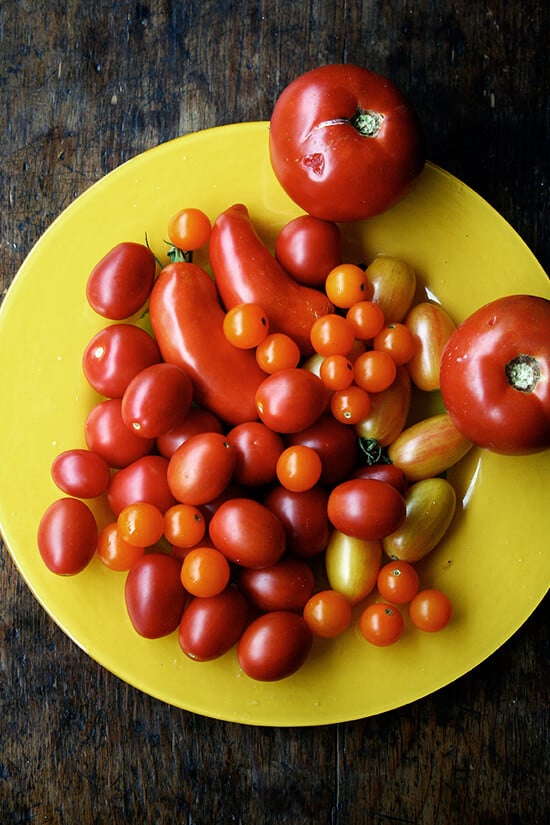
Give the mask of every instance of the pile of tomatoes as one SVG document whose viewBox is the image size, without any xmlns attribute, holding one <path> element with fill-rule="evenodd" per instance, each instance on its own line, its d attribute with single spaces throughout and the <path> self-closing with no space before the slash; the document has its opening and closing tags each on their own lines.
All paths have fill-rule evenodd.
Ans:
<svg viewBox="0 0 550 825">
<path fill-rule="evenodd" d="M 403 261 L 381 256 L 365 267 L 343 261 L 340 228 L 334 223 L 304 215 L 288 223 L 277 237 L 274 255 L 264 246 L 244 206 L 236 205 L 220 215 L 213 226 L 201 210 L 185 208 L 168 222 L 171 262 L 160 266 L 147 244 L 120 243 L 99 262 L 88 278 L 86 295 L 92 309 L 110 322 L 87 344 L 82 361 L 85 378 L 102 399 L 90 410 L 83 425 L 87 449 L 70 449 L 55 458 L 50 473 L 64 495 L 47 509 L 38 528 L 38 548 L 48 568 L 62 576 L 80 572 L 96 554 L 109 569 L 125 572 L 125 602 L 134 630 L 149 639 L 177 632 L 182 651 L 199 662 L 223 655 L 235 646 L 242 671 L 257 680 L 278 680 L 296 671 L 306 660 L 314 637 L 333 638 L 348 629 L 358 606 L 358 629 L 375 645 L 390 645 L 404 633 L 403 607 L 407 605 L 412 624 L 429 632 L 446 626 L 451 616 L 451 603 L 440 590 L 420 589 L 415 563 L 440 542 L 455 512 L 454 490 L 441 474 L 471 448 L 444 412 L 407 427 L 412 386 L 428 391 L 437 388 L 441 350 L 455 325 L 438 303 L 414 301 L 416 286 L 414 270 Z M 99 526 L 86 500 L 105 496 L 113 518 Z M 192 262 L 193 251 L 207 247 L 213 275 Z"/>
</svg>

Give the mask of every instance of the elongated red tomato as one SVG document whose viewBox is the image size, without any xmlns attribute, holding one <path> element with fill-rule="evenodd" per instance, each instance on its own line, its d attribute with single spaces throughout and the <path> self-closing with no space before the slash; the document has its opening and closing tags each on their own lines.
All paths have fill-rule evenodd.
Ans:
<svg viewBox="0 0 550 825">
<path fill-rule="evenodd" d="M 124 242 L 117 245 L 98 262 L 89 276 L 86 288 L 87 300 L 97 313 L 111 320 L 121 320 L 130 317 L 144 305 L 152 288 L 156 267 L 155 259 L 150 249 L 142 243 Z"/>
<path fill-rule="evenodd" d="M 216 596 L 194 598 L 183 613 L 179 628 L 179 644 L 184 653 L 190 658 L 197 661 L 207 661 L 215 659 L 227 653 L 238 641 L 245 627 L 248 616 L 248 606 L 245 598 L 235 587 L 229 586 Z"/>
<path fill-rule="evenodd" d="M 282 522 L 265 506 L 254 500 L 246 498 L 235 498 L 222 503 L 213 515 L 209 526 L 210 536 L 215 546 L 231 561 L 244 567 L 254 569 L 268 567 L 276 563 L 284 553 L 286 541 L 285 531 Z"/>
<path fill-rule="evenodd" d="M 126 426 L 137 435 L 144 438 L 157 438 L 183 422 L 190 408 L 193 395 L 193 388 L 190 376 L 186 371 L 173 364 L 161 363 L 149 366 L 136 375 L 128 385 L 122 398 L 121 413 Z"/>
<path fill-rule="evenodd" d="M 239 641 L 237 649 L 238 660 L 242 669 L 250 678 L 261 681 L 276 681 L 292 675 L 304 664 L 312 647 L 313 635 L 302 616 L 290 611 L 273 611 L 262 615 L 256 619 L 246 628 Z"/>
<path fill-rule="evenodd" d="M 173 632 L 179 625 L 185 605 L 186 594 L 180 579 L 181 562 L 177 558 L 153 551 L 144 555 L 134 563 L 127 576 L 125 584 L 125 601 L 131 621 L 138 634 L 146 638 L 159 638 Z"/>
<path fill-rule="evenodd" d="M 106 491 L 110 478 L 110 472 L 108 464 L 101 456 L 88 450 L 80 449 L 74 449 L 65 451 L 57 456 L 52 464 L 51 470 L 52 478 L 59 488 L 69 495 L 88 499 L 98 497 Z"/>
<path fill-rule="evenodd" d="M 327 490 L 319 485 L 302 492 L 294 492 L 279 485 L 273 488 L 264 499 L 264 504 L 282 521 L 286 534 L 286 547 L 288 552 L 300 557 L 307 558 L 320 554 L 325 548 L 328 541 L 330 529 L 326 508 L 328 496 Z"/>
<path fill-rule="evenodd" d="M 85 421 L 85 437 L 88 448 L 103 458 L 109 466 L 116 469 L 125 467 L 150 452 L 154 445 L 154 439 L 138 436 L 125 425 L 122 415 L 122 400 L 118 398 L 104 400 L 93 407 L 88 414 Z"/>
<path fill-rule="evenodd" d="M 233 476 L 237 459 L 237 451 L 221 433 L 198 433 L 187 440 L 176 450 L 169 460 L 167 478 L 170 489 L 175 498 L 182 503 L 198 506 L 211 501 L 221 495 Z"/>
<path fill-rule="evenodd" d="M 110 508 L 115 516 L 119 515 L 123 508 L 136 502 L 147 502 L 155 505 L 164 513 L 177 502 L 170 490 L 167 479 L 168 461 L 164 456 L 146 455 L 115 473 L 112 477 L 107 490 L 107 500 Z"/>
<path fill-rule="evenodd" d="M 98 535 L 98 529 L 93 514 L 85 503 L 75 498 L 61 498 L 51 504 L 44 513 L 40 521 L 37 534 L 39 552 L 46 566 L 53 572 L 60 575 L 73 575 L 82 571 L 92 559 L 95 551 Z"/>
<path fill-rule="evenodd" d="M 397 489 L 388 483 L 375 479 L 357 478 L 343 482 L 333 489 L 329 496 L 327 508 L 329 518 L 336 529 L 347 535 L 365 540 L 374 540 L 383 538 L 395 530 L 405 520 L 406 508 L 403 498 Z"/>
<path fill-rule="evenodd" d="M 91 339 L 83 354 L 83 371 L 90 385 L 100 394 L 109 398 L 121 397 L 131 380 L 142 370 L 151 365 L 160 362 L 161 356 L 155 340 L 147 331 L 132 324 L 120 323 L 111 325 L 101 330 Z"/>
<path fill-rule="evenodd" d="M 303 560 L 286 557 L 269 567 L 255 570 L 245 569 L 240 572 L 238 579 L 239 587 L 254 605 L 262 611 L 289 610 L 300 613 L 313 592 L 315 580 L 313 572 L 309 564 Z"/>
</svg>

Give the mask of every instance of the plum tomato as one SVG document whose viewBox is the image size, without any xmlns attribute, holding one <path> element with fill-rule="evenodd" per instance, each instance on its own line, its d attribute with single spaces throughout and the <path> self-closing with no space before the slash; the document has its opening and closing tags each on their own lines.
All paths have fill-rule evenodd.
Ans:
<svg viewBox="0 0 550 825">
<path fill-rule="evenodd" d="M 181 444 L 169 459 L 168 472 L 168 483 L 173 496 L 182 503 L 200 506 L 218 497 L 232 480 L 237 460 L 237 451 L 227 440 L 224 434 L 207 432 L 196 434 Z"/>
<path fill-rule="evenodd" d="M 246 486 L 261 486 L 272 482 L 276 477 L 276 471 L 277 461 L 285 447 L 282 437 L 260 421 L 251 421 L 240 424 L 229 431 L 226 437 L 229 444 L 236 449 L 237 455 L 234 477 L 235 481 Z"/>
<path fill-rule="evenodd" d="M 244 498 L 237 498 L 224 501 L 213 515 L 209 525 L 209 533 L 213 543 L 229 560 L 241 566 L 253 569 L 267 567 L 276 563 L 283 555 L 286 543 L 286 536 L 284 526 L 277 516 L 263 504 L 252 499 Z"/>
<path fill-rule="evenodd" d="M 351 427 L 338 421 L 329 413 L 324 413 L 311 425 L 298 432 L 289 434 L 286 440 L 289 445 L 300 444 L 314 449 L 321 459 L 322 469 L 320 482 L 328 486 L 333 486 L 348 478 L 358 462 L 359 455 L 358 442 L 356 435 Z"/>
<path fill-rule="evenodd" d="M 223 427 L 219 419 L 215 415 L 205 408 L 197 406 L 191 406 L 183 421 L 177 426 L 157 437 L 156 444 L 159 452 L 164 456 L 169 458 L 181 444 L 193 435 L 205 432 L 214 432 L 223 433 Z"/>
<path fill-rule="evenodd" d="M 56 499 L 46 510 L 39 523 L 37 534 L 38 549 L 43 560 L 49 570 L 59 575 L 73 575 L 82 571 L 91 560 L 95 552 L 98 536 L 98 528 L 93 514 L 88 506 L 78 498 L 67 498 Z"/>
<path fill-rule="evenodd" d="M 381 539 L 396 530 L 405 519 L 406 509 L 404 499 L 397 489 L 391 485 L 376 479 L 355 478 L 345 481 L 333 488 L 328 499 L 327 510 L 329 519 L 336 529 L 350 536 L 366 540 Z"/>
<path fill-rule="evenodd" d="M 324 411 L 328 398 L 328 394 L 319 377 L 308 371 L 300 368 L 292 368 L 279 371 L 267 377 L 260 385 L 256 393 L 256 408 L 260 418 L 270 429 L 282 434 L 296 433 L 310 427 Z"/>
<path fill-rule="evenodd" d="M 403 321 L 412 304 L 416 289 L 416 274 L 414 270 L 406 261 L 385 255 L 378 255 L 369 264 L 365 272 L 373 287 L 373 300 L 382 310 L 384 320 L 379 332 L 384 324 L 390 324 Z"/>
<path fill-rule="evenodd" d="M 270 490 L 263 502 L 279 519 L 283 524 L 286 535 L 286 548 L 288 552 L 303 558 L 308 558 L 320 554 L 325 548 L 329 539 L 330 527 L 327 514 L 328 491 L 318 485 L 306 491 L 296 492 L 287 489 L 280 485 Z"/>
<path fill-rule="evenodd" d="M 144 553 L 134 564 L 127 574 L 125 585 L 125 601 L 129 617 L 136 632 L 145 638 L 154 639 L 165 636 L 176 630 L 181 620 L 187 596 L 180 578 L 181 563 L 178 559 L 159 552 Z"/>
<path fill-rule="evenodd" d="M 302 616 L 290 611 L 272 611 L 259 616 L 245 629 L 238 643 L 237 654 L 240 666 L 246 675 L 258 681 L 277 681 L 292 675 L 305 663 L 312 647 L 313 635 Z"/>
<path fill-rule="evenodd" d="M 121 412 L 124 423 L 136 435 L 146 439 L 155 439 L 183 422 L 190 408 L 193 396 L 193 386 L 189 374 L 176 365 L 163 362 L 149 366 L 136 375 L 128 385 L 122 398 Z"/>
<path fill-rule="evenodd" d="M 156 269 L 156 261 L 150 249 L 142 243 L 124 242 L 117 245 L 96 264 L 89 276 L 86 288 L 86 293 L 89 304 L 98 314 L 111 320 L 122 320 L 134 315 L 145 303 L 152 288 Z"/>
<path fill-rule="evenodd" d="M 116 472 L 112 477 L 107 490 L 107 501 L 111 510 L 117 518 L 123 508 L 136 502 L 143 501 L 153 504 L 163 513 L 177 503 L 169 488 L 167 479 L 168 459 L 155 455 L 147 455 Z"/>
<path fill-rule="evenodd" d="M 285 556 L 272 566 L 260 569 L 243 569 L 238 576 L 238 586 L 251 603 L 262 612 L 268 612 L 278 610 L 287 610 L 301 613 L 306 603 L 312 594 L 315 582 L 313 571 L 306 561 Z"/>
<path fill-rule="evenodd" d="M 435 302 L 426 301 L 415 304 L 405 317 L 405 325 L 410 332 L 415 343 L 415 349 L 413 355 L 407 362 L 407 368 L 414 384 L 420 389 L 427 392 L 439 389 L 441 357 L 446 344 L 456 327 L 453 320 L 444 308 Z"/>
<path fill-rule="evenodd" d="M 416 594 L 409 605 L 409 611 L 410 617 L 414 625 L 420 629 L 427 632 L 437 632 L 447 626 L 452 616 L 452 604 L 448 596 L 440 590 L 434 588 L 430 588 L 421 591 Z"/>
<path fill-rule="evenodd" d="M 190 658 L 197 661 L 208 661 L 218 658 L 226 653 L 237 643 L 245 628 L 249 613 L 248 603 L 242 593 L 231 585 L 215 596 L 192 599 L 184 612 L 180 622 L 178 635 L 180 648 Z"/>
<path fill-rule="evenodd" d="M 370 410 L 366 417 L 355 426 L 356 434 L 363 438 L 376 440 L 384 447 L 390 445 L 404 429 L 409 414 L 411 399 L 411 380 L 406 366 L 398 366 L 396 372 L 395 379 L 389 388 L 379 393 L 374 393 L 370 396 L 371 404 Z"/>
<path fill-rule="evenodd" d="M 404 619 L 398 608 L 389 604 L 377 602 L 367 606 L 359 618 L 359 629 L 364 638 L 371 643 L 381 647 L 388 646 L 397 642 L 404 632 Z"/>
<path fill-rule="evenodd" d="M 321 220 L 310 215 L 301 215 L 289 222 L 279 232 L 275 240 L 275 255 L 288 274 L 301 284 L 318 288 L 323 288 L 328 272 L 342 262 L 342 241 L 339 226 L 333 222 Z"/>
<path fill-rule="evenodd" d="M 117 469 L 125 467 L 149 453 L 154 448 L 154 439 L 149 439 L 138 436 L 127 427 L 122 416 L 122 399 L 117 398 L 103 400 L 95 405 L 88 414 L 85 421 L 85 439 L 89 450 L 101 456 L 111 468 Z"/>
<path fill-rule="evenodd" d="M 413 565 L 405 561 L 396 560 L 388 563 L 383 566 L 379 572 L 377 580 L 377 588 L 380 595 L 384 600 L 393 604 L 405 604 L 411 601 L 418 591 L 419 585 L 419 577 L 417 572 Z"/>
<path fill-rule="evenodd" d="M 143 329 L 132 324 L 118 323 L 104 328 L 93 337 L 85 348 L 82 360 L 83 372 L 90 386 L 101 395 L 109 398 L 122 397 L 126 388 L 132 379 L 145 368 L 161 361 L 160 351 L 153 337 Z"/>
<path fill-rule="evenodd" d="M 344 632 L 351 623 L 352 609 L 346 598 L 335 590 L 327 589 L 313 594 L 304 606 L 303 617 L 314 635 L 323 638 L 334 638 Z"/>
<path fill-rule="evenodd" d="M 95 498 L 101 495 L 106 491 L 110 478 L 110 471 L 109 466 L 103 457 L 98 454 L 86 449 L 71 449 L 58 454 L 52 463 L 51 470 L 52 479 L 59 488 L 67 494 L 78 498 L 89 499 Z"/>
</svg>

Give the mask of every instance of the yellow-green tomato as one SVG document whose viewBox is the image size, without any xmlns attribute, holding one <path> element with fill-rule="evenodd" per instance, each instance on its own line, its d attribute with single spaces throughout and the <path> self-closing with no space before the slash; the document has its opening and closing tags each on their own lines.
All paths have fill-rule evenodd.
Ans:
<svg viewBox="0 0 550 825">
<path fill-rule="evenodd" d="M 416 345 L 415 353 L 407 363 L 407 368 L 414 384 L 421 390 L 428 391 L 439 389 L 440 379 L 440 365 L 442 353 L 448 340 L 455 329 L 456 325 L 444 308 L 435 302 L 428 301 L 416 304 L 409 312 L 405 320 L 405 324 L 413 335 Z"/>
<path fill-rule="evenodd" d="M 444 536 L 453 518 L 456 507 L 456 494 L 452 485 L 445 479 L 438 477 L 421 480 L 411 485 L 404 495 L 406 506 L 406 518 L 398 529 L 383 539 L 383 549 L 390 558 L 414 563 L 421 559 L 434 549 Z"/>
<path fill-rule="evenodd" d="M 459 461 L 474 446 L 457 429 L 447 413 L 441 413 L 422 420 L 403 430 L 388 448 L 388 456 L 393 463 L 400 467 L 409 481 L 416 481 L 433 477 L 442 473 Z"/>
<path fill-rule="evenodd" d="M 416 287 L 416 274 L 410 265 L 403 260 L 384 255 L 379 255 L 370 263 L 365 272 L 373 287 L 373 301 L 381 306 L 383 311 L 386 324 L 401 322 L 405 317 L 412 303 Z"/>
<path fill-rule="evenodd" d="M 378 540 L 363 540 L 349 536 L 335 529 L 330 537 L 325 556 L 326 573 L 331 588 L 343 595 L 351 605 L 355 605 L 364 599 L 374 588 L 381 565 L 382 555 L 382 543 Z"/>
</svg>

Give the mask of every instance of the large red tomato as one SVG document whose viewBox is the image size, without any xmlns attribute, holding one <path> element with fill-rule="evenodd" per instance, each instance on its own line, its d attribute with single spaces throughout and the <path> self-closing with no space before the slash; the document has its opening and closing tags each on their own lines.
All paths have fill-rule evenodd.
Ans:
<svg viewBox="0 0 550 825">
<path fill-rule="evenodd" d="M 398 88 L 387 79 L 364 68 L 353 65 L 338 64 L 318 67 L 300 76 L 286 87 L 275 104 L 270 125 L 270 157 L 274 172 L 285 191 L 301 208 L 315 217 L 331 221 L 350 221 L 364 219 L 383 212 L 405 196 L 415 183 L 425 164 L 425 145 L 423 131 L 416 113 Z"/>
</svg>

